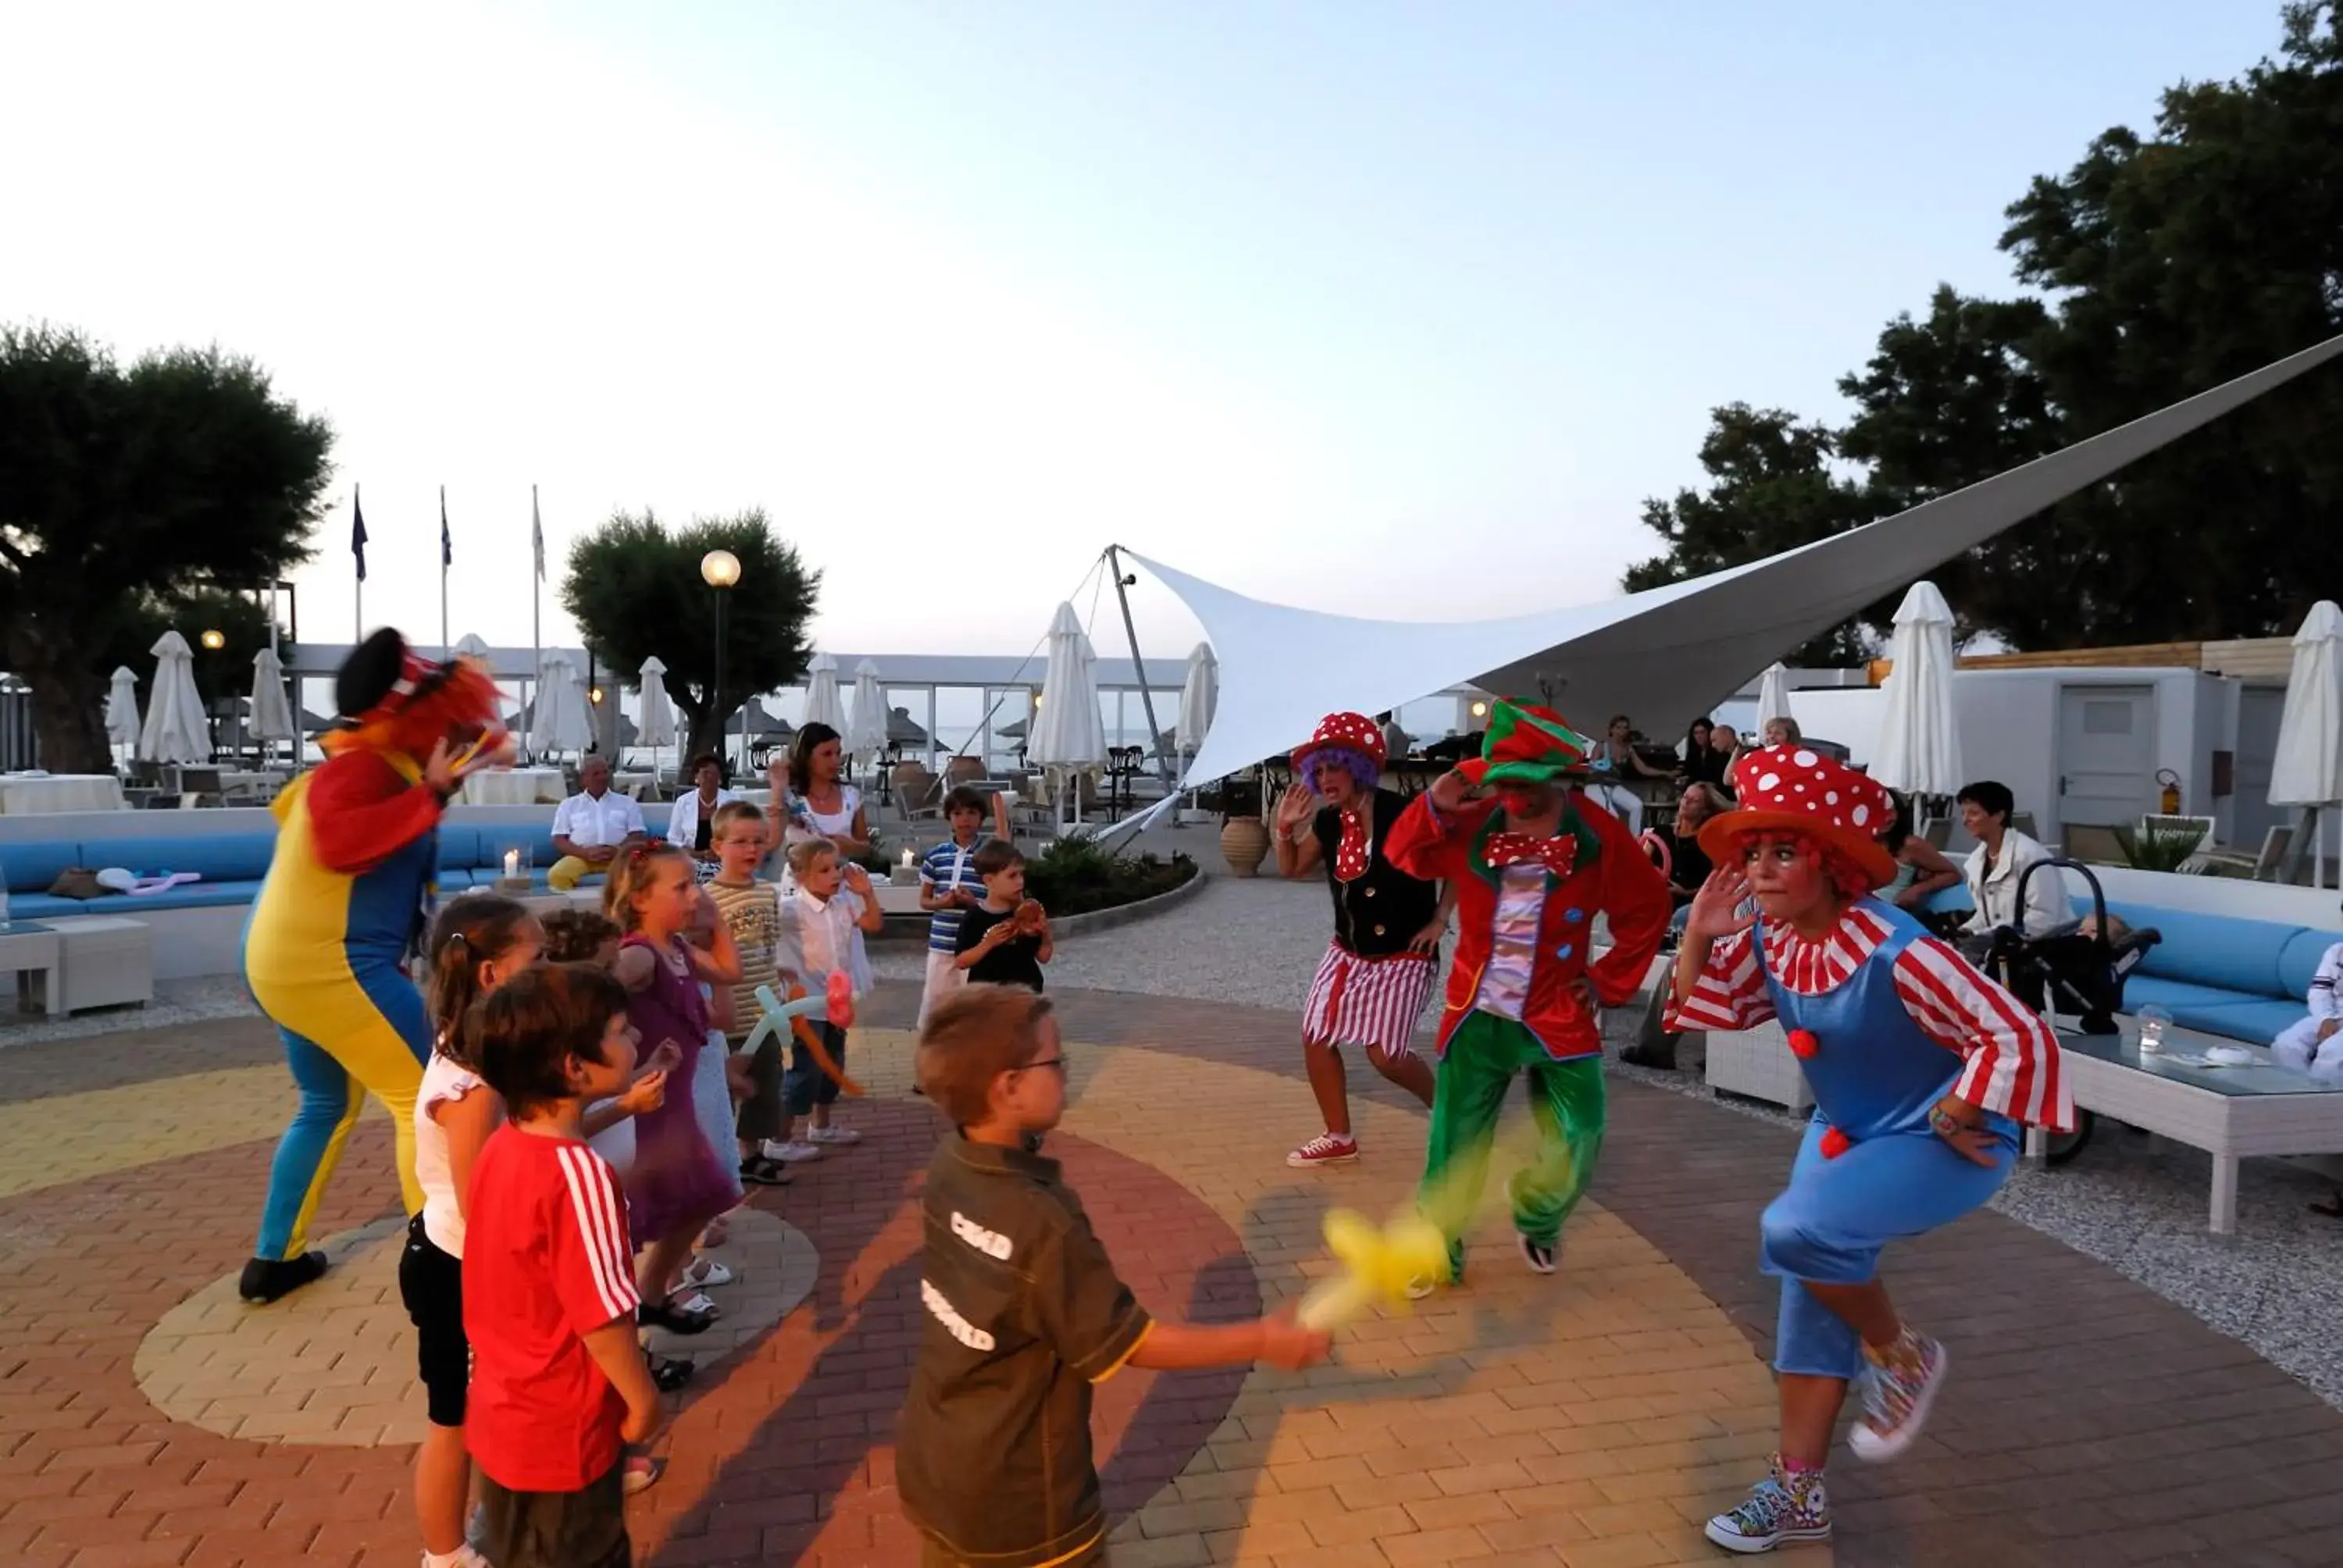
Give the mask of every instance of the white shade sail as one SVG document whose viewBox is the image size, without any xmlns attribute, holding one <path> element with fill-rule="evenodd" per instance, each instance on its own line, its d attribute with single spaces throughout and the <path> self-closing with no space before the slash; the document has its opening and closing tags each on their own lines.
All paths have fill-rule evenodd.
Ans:
<svg viewBox="0 0 2343 1568">
<path fill-rule="evenodd" d="M 1048 654 L 1041 706 L 1028 741 L 1028 761 L 1045 769 L 1074 771 L 1102 767 L 1106 760 L 1106 744 L 1095 684 L 1094 654 L 1071 604 L 1061 604 L 1053 618 L 1048 637 Z"/>
<path fill-rule="evenodd" d="M 546 658 L 540 669 L 529 736 L 530 749 L 538 754 L 583 751 L 589 742 L 591 729 L 585 692 L 578 674 L 567 658 L 558 655 Z"/>
<path fill-rule="evenodd" d="M 1778 718 L 1794 718 L 1786 668 L 1780 661 L 1769 665 L 1763 673 L 1760 682 L 1755 740 L 1762 741 L 1765 725 L 1768 720 Z"/>
<path fill-rule="evenodd" d="M 299 739 L 287 691 L 285 674 L 277 652 L 264 647 L 254 657 L 254 679 L 251 696 L 252 709 L 249 731 L 254 738 L 263 741 L 292 741 Z"/>
<path fill-rule="evenodd" d="M 1584 727 L 1614 712 L 1633 712 L 1649 733 L 1668 733 L 1729 696 L 1748 674 L 1965 551 L 2171 441 L 2343 353 L 2341 336 L 2162 410 L 1891 518 L 1757 562 L 1607 601 L 1477 623 L 1387 622 L 1316 612 L 1255 600 L 1124 550 L 1173 591 L 1202 621 L 1220 661 L 1221 699 L 1213 727 L 1187 773 L 1192 787 L 1301 744 L 1322 716 L 1342 709 L 1374 713 L 1460 685 L 1544 699 Z"/>
<path fill-rule="evenodd" d="M 1917 795 L 1948 796 L 1957 792 L 1965 782 L 1953 687 L 1956 660 L 1953 640 L 1954 618 L 1941 592 L 1930 582 L 1915 583 L 1897 609 L 1890 652 L 1892 666 L 1882 692 L 1884 707 L 1870 756 L 1870 775 L 1889 788 Z"/>
<path fill-rule="evenodd" d="M 1191 652 L 1182 695 L 1181 709 L 1176 731 L 1176 745 L 1180 755 L 1192 755 L 1201 750 L 1211 727 L 1219 697 L 1218 661 L 1209 642 L 1200 642 Z"/>
<path fill-rule="evenodd" d="M 836 658 L 828 653 L 816 653 L 809 665 L 807 702 L 804 721 L 808 725 L 818 723 L 827 725 L 843 738 L 849 725 L 840 695 Z"/>
<path fill-rule="evenodd" d="M 2268 799 L 2272 805 L 2323 806 L 2343 801 L 2343 608 L 2324 599 L 2314 607 L 2293 639 L 2293 658 L 2271 774 Z"/>
<path fill-rule="evenodd" d="M 637 743 L 657 749 L 677 743 L 676 715 L 664 681 L 667 667 L 655 656 L 646 658 L 639 669 L 641 687 L 641 717 L 638 725 Z"/>
<path fill-rule="evenodd" d="M 144 759 L 170 764 L 202 763 L 211 757 L 208 727 L 195 680 L 190 645 L 176 630 L 169 630 L 152 647 L 158 664 L 150 689 L 149 704 L 140 732 L 136 755 Z"/>
<path fill-rule="evenodd" d="M 880 756 L 889 743 L 889 714 L 880 683 L 880 672 L 875 662 L 866 658 L 856 666 L 850 719 L 843 732 L 843 751 L 847 756 L 870 761 Z"/>
<path fill-rule="evenodd" d="M 140 738 L 141 724 L 136 695 L 135 672 L 127 666 L 117 668 L 111 677 L 105 719 L 108 739 L 112 743 L 135 746 Z"/>
</svg>

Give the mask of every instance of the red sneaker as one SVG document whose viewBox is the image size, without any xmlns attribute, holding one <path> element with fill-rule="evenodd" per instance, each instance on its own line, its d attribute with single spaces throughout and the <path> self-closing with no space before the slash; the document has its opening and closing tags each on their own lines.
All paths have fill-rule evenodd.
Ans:
<svg viewBox="0 0 2343 1568">
<path fill-rule="evenodd" d="M 1298 1170 L 1350 1162 L 1357 1160 L 1359 1152 L 1355 1138 L 1341 1137 L 1326 1132 L 1314 1137 L 1290 1153 L 1287 1158 L 1288 1165 Z"/>
</svg>

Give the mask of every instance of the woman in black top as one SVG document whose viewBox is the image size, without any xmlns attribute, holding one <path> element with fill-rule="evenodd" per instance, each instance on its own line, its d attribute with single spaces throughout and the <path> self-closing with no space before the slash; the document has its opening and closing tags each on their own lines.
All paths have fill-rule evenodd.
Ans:
<svg viewBox="0 0 2343 1568">
<path fill-rule="evenodd" d="M 1308 994 L 1303 1024 L 1305 1065 L 1326 1129 L 1289 1154 L 1288 1164 L 1300 1169 L 1353 1161 L 1359 1152 L 1348 1118 L 1345 1071 L 1338 1049 L 1344 1041 L 1363 1045 L 1378 1071 L 1429 1106 L 1433 1097 L 1433 1071 L 1412 1049 L 1413 1030 L 1428 999 L 1451 907 L 1437 886 L 1399 871 L 1382 854 L 1386 834 L 1406 806 L 1400 795 L 1379 787 L 1385 748 L 1378 726 L 1362 715 L 1344 713 L 1323 719 L 1312 741 L 1292 755 L 1301 781 L 1287 790 L 1276 811 L 1275 845 L 1280 874 L 1293 879 L 1322 865 L 1334 906 L 1334 933 Z"/>
<path fill-rule="evenodd" d="M 1683 782 L 1723 785 L 1726 757 L 1712 749 L 1714 725 L 1710 719 L 1704 717 L 1694 720 L 1687 732 L 1679 775 Z"/>
</svg>

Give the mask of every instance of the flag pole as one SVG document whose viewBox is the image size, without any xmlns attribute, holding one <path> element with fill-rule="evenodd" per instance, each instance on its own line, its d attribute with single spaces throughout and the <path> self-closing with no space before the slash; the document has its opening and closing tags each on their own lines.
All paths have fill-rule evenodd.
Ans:
<svg viewBox="0 0 2343 1568">
<path fill-rule="evenodd" d="M 545 572 L 544 548 L 537 486 L 532 484 L 532 549 L 533 553 L 531 696 L 532 710 L 539 689 L 538 679 L 542 662 L 541 639 L 541 596 Z M 533 722 L 530 729 L 533 735 L 536 727 Z"/>
<path fill-rule="evenodd" d="M 443 662 L 451 658 L 452 648 L 449 635 L 448 596 L 448 571 L 453 558 L 445 500 L 445 488 L 443 484 L 438 489 L 442 528 L 441 534 L 442 561 L 440 599 L 441 603 L 442 656 Z"/>
</svg>

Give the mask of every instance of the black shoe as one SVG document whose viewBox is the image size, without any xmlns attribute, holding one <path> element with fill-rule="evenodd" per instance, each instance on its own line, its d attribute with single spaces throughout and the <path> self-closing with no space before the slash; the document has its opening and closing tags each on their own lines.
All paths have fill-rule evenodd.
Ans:
<svg viewBox="0 0 2343 1568">
<path fill-rule="evenodd" d="M 269 1304 L 321 1277 L 327 1270 L 327 1258 L 322 1251 L 311 1251 L 291 1260 L 277 1261 L 256 1257 L 248 1261 L 242 1272 L 239 1283 L 239 1296 L 248 1304 Z"/>
</svg>

